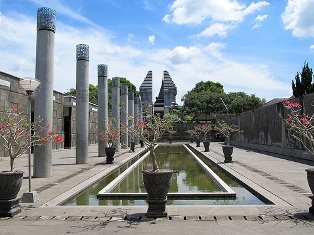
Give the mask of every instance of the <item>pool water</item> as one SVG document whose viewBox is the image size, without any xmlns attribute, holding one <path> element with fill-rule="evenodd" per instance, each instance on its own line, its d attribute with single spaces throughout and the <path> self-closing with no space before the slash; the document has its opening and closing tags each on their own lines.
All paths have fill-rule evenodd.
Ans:
<svg viewBox="0 0 314 235">
<path fill-rule="evenodd" d="M 182 146 L 170 146 L 161 146 L 156 149 L 157 159 L 158 164 L 161 169 L 170 169 L 179 172 L 173 175 L 169 192 L 215 192 L 220 190 L 216 184 L 201 167 L 187 150 Z M 201 198 L 197 199 L 193 198 L 189 199 L 172 198 L 168 198 L 167 205 L 258 205 L 271 204 L 268 200 L 259 198 L 239 182 L 221 169 L 207 158 L 201 154 L 195 152 L 202 161 L 208 166 L 236 192 L 236 199 L 207 199 Z M 138 159 L 136 158 L 114 171 L 103 179 L 87 189 L 67 201 L 62 205 L 71 205 L 75 206 L 84 205 L 133 205 L 147 205 L 144 199 L 138 199 L 134 200 L 126 199 L 97 199 L 97 193 L 130 166 Z M 142 171 L 151 168 L 149 157 L 147 157 L 123 180 L 112 190 L 112 192 L 125 193 L 142 193 L 146 191 L 143 185 Z"/>
</svg>

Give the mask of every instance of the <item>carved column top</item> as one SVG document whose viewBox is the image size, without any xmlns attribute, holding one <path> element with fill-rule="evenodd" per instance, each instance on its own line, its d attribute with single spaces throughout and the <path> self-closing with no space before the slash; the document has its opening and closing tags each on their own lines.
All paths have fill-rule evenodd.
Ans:
<svg viewBox="0 0 314 235">
<path fill-rule="evenodd" d="M 134 100 L 134 92 L 132 91 L 131 90 L 128 94 L 128 99 L 130 100 Z"/>
<path fill-rule="evenodd" d="M 128 95 L 128 85 L 122 85 L 121 91 L 121 95 Z"/>
<path fill-rule="evenodd" d="M 116 87 L 120 88 L 120 78 L 118 77 L 113 77 L 112 80 L 112 87 Z"/>
<path fill-rule="evenodd" d="M 76 54 L 77 60 L 87 60 L 88 62 L 89 58 L 89 45 L 85 44 L 78 44 L 76 47 Z"/>
<path fill-rule="evenodd" d="M 52 9 L 45 7 L 41 7 L 43 8 L 39 8 L 37 12 L 37 30 L 48 30 L 54 32 L 55 32 L 56 28 L 55 26 L 56 16 L 56 11 Z"/>
<path fill-rule="evenodd" d="M 104 64 L 99 64 L 98 67 L 98 77 L 107 77 L 108 71 L 108 66 Z"/>
</svg>

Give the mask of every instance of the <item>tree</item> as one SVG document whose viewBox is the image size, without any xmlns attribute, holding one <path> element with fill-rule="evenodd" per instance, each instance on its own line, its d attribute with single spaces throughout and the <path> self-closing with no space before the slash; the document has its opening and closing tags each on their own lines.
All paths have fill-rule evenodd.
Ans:
<svg viewBox="0 0 314 235">
<path fill-rule="evenodd" d="M 292 80 L 292 84 L 293 96 L 297 98 L 303 95 L 308 94 L 314 92 L 314 85 L 312 82 L 313 77 L 313 73 L 312 68 L 310 68 L 307 62 L 305 62 L 301 73 L 297 72 L 296 76 L 295 77 L 295 81 Z"/>
<path fill-rule="evenodd" d="M 243 92 L 233 92 L 226 94 L 224 91 L 223 87 L 220 83 L 216 83 L 209 81 L 205 82 L 201 82 L 197 83 L 193 89 L 183 96 L 182 100 L 184 103 L 183 108 L 186 114 L 190 115 L 195 119 L 198 115 L 203 114 L 208 114 L 206 115 L 221 113 L 226 113 L 226 109 L 225 105 L 229 106 L 228 107 L 228 113 L 239 113 L 250 110 L 255 109 L 262 106 L 266 101 L 259 98 L 254 95 L 249 95 Z"/>
<path fill-rule="evenodd" d="M 229 109 L 229 112 L 232 113 L 238 113 L 236 114 L 250 110 L 255 109 L 262 106 L 265 102 L 264 98 L 263 100 L 257 97 L 253 94 L 249 95 L 243 92 L 232 92 L 227 95 L 228 99 L 226 103 Z"/>
<path fill-rule="evenodd" d="M 221 109 L 222 105 L 221 102 L 218 102 L 220 98 L 225 95 L 223 87 L 220 83 L 215 83 L 211 81 L 204 82 L 202 81 L 197 83 L 193 89 L 183 96 L 182 100 L 184 104 L 183 108 L 186 113 L 192 115 L 194 120 L 198 115 L 203 113 L 208 114 L 215 112 Z"/>
</svg>

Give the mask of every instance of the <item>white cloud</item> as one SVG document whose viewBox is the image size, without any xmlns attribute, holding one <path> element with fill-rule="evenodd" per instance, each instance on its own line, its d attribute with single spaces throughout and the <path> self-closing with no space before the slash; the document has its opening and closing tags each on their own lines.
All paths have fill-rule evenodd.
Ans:
<svg viewBox="0 0 314 235">
<path fill-rule="evenodd" d="M 314 51 L 314 45 L 310 45 L 309 48 L 313 53 Z"/>
<path fill-rule="evenodd" d="M 201 33 L 197 34 L 197 37 L 211 37 L 216 35 L 222 37 L 226 37 L 229 30 L 230 30 L 235 27 L 234 26 L 229 24 L 219 23 L 214 23 L 208 27 L 203 31 Z"/>
<path fill-rule="evenodd" d="M 282 19 L 284 26 L 285 30 L 291 30 L 294 37 L 314 37 L 314 16 L 313 12 L 314 4 L 314 0 L 288 0 L 284 13 L 282 15 Z"/>
<path fill-rule="evenodd" d="M 192 60 L 199 55 L 200 51 L 199 48 L 193 46 L 193 47 L 176 46 L 173 50 L 168 53 L 168 57 L 173 64 L 178 64 L 191 63 Z"/>
<path fill-rule="evenodd" d="M 269 3 L 265 1 L 261 1 L 256 3 L 252 3 L 247 7 L 239 2 L 238 0 L 197 0 L 199 1 L 191 0 L 175 0 L 170 7 L 172 13 L 164 15 L 163 21 L 168 23 L 171 22 L 178 24 L 198 24 L 203 23 L 206 19 L 210 19 L 214 21 L 223 22 L 242 22 L 245 16 L 259 10 L 263 7 L 269 5 Z"/>
<path fill-rule="evenodd" d="M 148 35 L 148 40 L 149 44 L 154 44 L 156 38 L 155 35 L 150 35 L 149 37 Z"/>
<path fill-rule="evenodd" d="M 251 28 L 256 29 L 262 26 L 262 24 L 268 17 L 268 15 L 264 14 L 266 15 L 259 15 L 255 18 L 253 27 Z"/>
<path fill-rule="evenodd" d="M 222 55 L 221 50 L 225 48 L 225 45 L 223 43 L 219 42 L 213 42 L 209 44 L 205 49 L 208 53 L 214 57 L 218 58 L 216 59 L 221 59 L 222 57 Z"/>
</svg>

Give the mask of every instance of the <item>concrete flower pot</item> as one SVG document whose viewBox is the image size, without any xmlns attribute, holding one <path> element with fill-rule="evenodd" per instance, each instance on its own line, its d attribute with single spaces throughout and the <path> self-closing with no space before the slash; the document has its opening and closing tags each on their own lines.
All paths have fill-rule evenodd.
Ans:
<svg viewBox="0 0 314 235">
<path fill-rule="evenodd" d="M 309 212 L 312 214 L 314 214 L 314 168 L 309 168 L 311 169 L 306 169 L 307 175 L 307 177 L 308 183 L 312 193 L 312 196 L 309 197 L 312 199 L 312 206 L 309 208 Z"/>
<path fill-rule="evenodd" d="M 232 163 L 232 159 L 233 147 L 231 146 L 224 145 L 226 146 L 222 146 L 222 148 L 224 155 L 225 158 L 224 163 Z"/>
<path fill-rule="evenodd" d="M 210 141 L 204 141 L 203 143 L 205 150 L 205 152 L 209 152 L 209 149 Z"/>
<path fill-rule="evenodd" d="M 11 217 L 21 212 L 20 203 L 19 205 L 20 200 L 21 199 L 17 197 L 17 195 L 20 190 L 22 183 L 23 177 L 23 173 L 25 172 L 19 171 L 7 171 L 3 172 L 0 172 L 0 217 Z"/>
<path fill-rule="evenodd" d="M 170 183 L 173 171 L 166 170 L 162 171 L 162 170 L 157 172 L 147 171 L 143 171 L 143 179 L 145 188 L 148 195 L 147 200 L 146 200 L 149 206 L 147 211 L 146 216 L 150 218 L 165 217 L 167 216 L 166 208 L 167 196 L 170 187 Z"/>
<path fill-rule="evenodd" d="M 135 143 L 133 140 L 130 144 L 130 148 L 133 153 L 135 150 Z"/>
<path fill-rule="evenodd" d="M 106 164 L 112 164 L 114 159 L 114 156 L 116 149 L 115 147 L 105 147 L 106 160 Z"/>
</svg>

